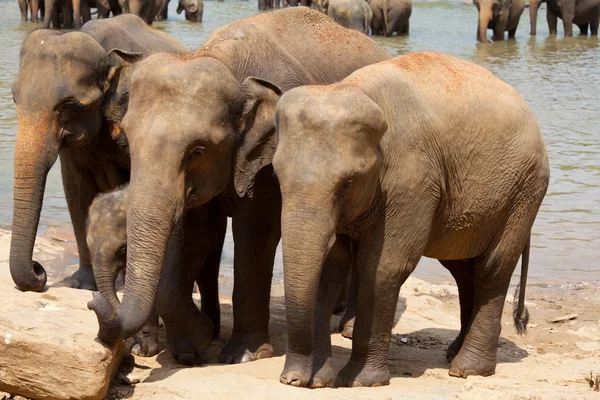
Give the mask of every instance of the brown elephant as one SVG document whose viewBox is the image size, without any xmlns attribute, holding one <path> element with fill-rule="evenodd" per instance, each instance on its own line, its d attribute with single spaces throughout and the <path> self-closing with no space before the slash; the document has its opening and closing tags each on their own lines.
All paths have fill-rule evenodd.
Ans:
<svg viewBox="0 0 600 400">
<path fill-rule="evenodd" d="M 334 384 L 328 319 L 337 293 L 324 289 L 325 276 L 343 283 L 346 275 L 344 270 L 329 271 L 323 264 L 338 235 L 348 235 L 356 241 L 359 286 L 351 358 L 336 378 L 336 386 L 375 386 L 388 384 L 390 377 L 386 361 L 399 290 L 422 256 L 436 258 L 458 278 L 461 312 L 461 332 L 453 346 L 458 350 L 450 365 L 451 376 L 490 375 L 494 373 L 503 306 L 513 271 L 523 254 L 520 288 L 514 318 L 518 331 L 525 330 L 528 316 L 524 304 L 531 228 L 549 183 L 549 164 L 545 145 L 533 113 L 517 91 L 480 66 L 440 53 L 415 53 L 363 68 L 337 84 L 294 88 L 283 95 L 276 106 L 278 144 L 272 163 L 282 191 L 282 230 L 286 312 L 288 338 L 285 367 L 280 382 L 297 386 L 328 386 Z M 273 84 L 263 83 L 264 91 L 276 90 Z M 317 297 L 321 305 L 315 310 Z"/>
<path fill-rule="evenodd" d="M 369 0 L 369 6 L 371 7 L 373 15 L 371 25 L 371 30 L 373 35 L 383 35 L 389 38 L 395 32 L 402 35 L 408 34 L 410 25 L 409 21 L 412 11 L 412 4 L 411 0 Z"/>
<path fill-rule="evenodd" d="M 317 3 L 317 10 L 329 16 L 338 23 L 346 28 L 353 29 L 368 35 L 371 26 L 371 22 L 373 14 L 369 5 L 366 0 L 319 0 Z"/>
<path fill-rule="evenodd" d="M 124 13 L 130 13 L 138 16 L 144 20 L 147 24 L 151 25 L 157 16 L 165 6 L 168 0 L 118 0 L 120 6 Z"/>
<path fill-rule="evenodd" d="M 572 24 L 576 24 L 580 30 L 580 35 L 587 36 L 589 27 L 591 36 L 598 36 L 598 29 L 600 22 L 600 0 L 564 0 L 560 1 L 554 0 L 532 0 L 529 8 L 531 28 L 531 35 L 536 35 L 537 15 L 538 10 L 542 2 L 546 2 L 547 6 L 547 19 L 550 35 L 557 35 L 557 18 L 563 19 L 564 31 L 565 36 L 572 36 Z"/>
<path fill-rule="evenodd" d="M 183 10 L 186 21 L 193 22 L 202 22 L 203 13 L 204 7 L 203 0 L 180 0 L 177 9 L 177 14 L 180 14 Z"/>
<path fill-rule="evenodd" d="M 493 30 L 493 40 L 499 41 L 504 39 L 507 31 L 509 39 L 514 39 L 519 21 L 525 7 L 524 0 L 472 0 L 478 10 L 478 19 L 477 40 L 480 42 L 487 42 L 487 29 Z"/>
<path fill-rule="evenodd" d="M 85 222 L 91 202 L 98 193 L 113 189 L 129 180 L 129 159 L 124 138 L 118 131 L 118 124 L 127 107 L 128 81 L 132 67 L 120 55 L 128 59 L 143 57 L 158 51 L 183 52 L 187 50 L 169 35 L 150 29 L 137 16 L 126 15 L 113 18 L 90 21 L 82 27 L 82 31 L 65 33 L 47 30 L 36 30 L 26 37 L 21 48 L 20 67 L 12 88 L 18 116 L 18 129 L 15 145 L 13 227 L 9 263 L 12 277 L 21 291 L 42 291 L 46 282 L 46 272 L 40 264 L 31 260 L 41 211 L 47 174 L 59 155 L 65 195 L 79 250 L 80 268 L 73 276 L 73 286 L 90 289 L 95 287 L 89 251 L 85 237 Z M 121 149 L 117 144 L 111 134 L 123 144 Z"/>
<path fill-rule="evenodd" d="M 284 91 L 303 84 L 323 84 L 338 81 L 360 67 L 389 58 L 388 54 L 365 35 L 342 27 L 323 14 L 305 7 L 296 7 L 261 14 L 240 20 L 215 30 L 206 43 L 196 51 L 185 55 L 154 55 L 138 64 L 133 76 L 128 111 L 121 125 L 129 143 L 132 165 L 127 225 L 127 277 L 122 304 L 116 311 L 119 320 L 111 328 L 105 324 L 115 314 L 96 309 L 100 325 L 99 338 L 106 342 L 114 342 L 139 330 L 151 311 L 169 238 L 177 220 L 187 211 L 197 208 L 221 193 L 230 200 L 235 248 L 233 308 L 234 324 L 232 336 L 221 352 L 220 360 L 225 363 L 249 361 L 274 355 L 268 333 L 270 288 L 275 251 L 280 238 L 280 193 L 270 165 L 275 146 L 274 108 L 277 96 L 252 82 L 242 84 L 247 77 L 255 76 L 273 81 Z M 335 41 L 322 39 L 335 36 Z"/>
</svg>

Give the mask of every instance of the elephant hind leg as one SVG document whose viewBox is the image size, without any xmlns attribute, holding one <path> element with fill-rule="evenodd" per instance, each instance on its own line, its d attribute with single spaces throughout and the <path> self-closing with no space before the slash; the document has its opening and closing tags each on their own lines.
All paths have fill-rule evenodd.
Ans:
<svg viewBox="0 0 600 400">
<path fill-rule="evenodd" d="M 446 357 L 449 362 L 453 360 L 460 350 L 467 334 L 471 323 L 473 311 L 474 297 L 474 278 L 473 273 L 474 259 L 468 259 L 464 260 L 440 260 L 441 264 L 450 271 L 455 280 L 458 287 L 460 307 L 461 329 L 458 335 L 450 345 L 447 350 Z"/>
<path fill-rule="evenodd" d="M 587 23 L 583 24 L 578 25 L 580 31 L 580 35 L 583 36 L 587 36 L 588 32 L 588 30 L 589 24 Z"/>
</svg>

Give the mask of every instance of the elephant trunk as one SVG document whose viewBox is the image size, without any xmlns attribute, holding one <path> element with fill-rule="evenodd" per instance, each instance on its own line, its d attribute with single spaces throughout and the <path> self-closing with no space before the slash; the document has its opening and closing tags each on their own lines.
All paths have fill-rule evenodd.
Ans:
<svg viewBox="0 0 600 400">
<path fill-rule="evenodd" d="M 56 2 L 56 0 L 44 0 L 44 9 L 45 7 L 44 15 L 43 28 L 46 29 L 50 28 L 51 21 L 53 13 L 53 9 Z M 60 27 L 53 27 L 56 29 L 60 29 Z"/>
<path fill-rule="evenodd" d="M 114 267 L 114 264 L 106 261 L 107 260 L 94 260 L 94 277 L 95 277 L 98 290 L 110 303 L 115 310 L 119 307 L 120 302 L 116 294 L 116 281 L 120 268 Z"/>
<path fill-rule="evenodd" d="M 532 0 L 529 7 L 530 23 L 531 28 L 530 31 L 530 35 L 535 36 L 536 34 L 537 16 L 538 10 L 540 6 L 542 1 L 540 0 Z"/>
<path fill-rule="evenodd" d="M 38 292 L 44 289 L 47 278 L 44 268 L 38 263 L 32 260 L 34 246 L 43 200 L 47 175 L 50 169 L 57 159 L 60 145 L 53 128 L 49 128 L 50 124 L 43 122 L 44 118 L 38 115 L 26 116 L 19 110 L 19 123 L 15 149 L 14 168 L 14 195 L 12 232 L 9 264 L 11 275 L 18 288 L 23 291 L 34 291 Z"/>
<path fill-rule="evenodd" d="M 492 14 L 491 3 L 489 4 L 482 4 L 479 11 L 479 21 L 477 39 L 480 42 L 487 42 L 487 31 L 489 23 L 492 18 Z"/>
<path fill-rule="evenodd" d="M 183 213 L 183 177 L 177 178 L 179 170 L 168 176 L 159 163 L 155 163 L 153 158 L 148 160 L 137 159 L 135 150 L 132 154 L 132 168 L 129 189 L 129 202 L 127 214 L 127 261 L 125 285 L 123 299 L 117 311 L 104 296 L 97 295 L 87 306 L 96 312 L 100 327 L 98 337 L 109 345 L 123 339 L 132 336 L 142 328 L 153 309 L 167 246 L 176 221 Z"/>
<path fill-rule="evenodd" d="M 282 215 L 282 243 L 284 267 L 284 283 L 288 333 L 287 340 L 287 354 L 310 357 L 313 341 L 316 304 L 320 278 L 322 268 L 329 251 L 335 242 L 335 212 L 332 207 L 310 206 L 302 201 L 288 201 L 284 201 Z M 327 204 L 331 202 L 325 201 L 313 204 Z"/>
</svg>

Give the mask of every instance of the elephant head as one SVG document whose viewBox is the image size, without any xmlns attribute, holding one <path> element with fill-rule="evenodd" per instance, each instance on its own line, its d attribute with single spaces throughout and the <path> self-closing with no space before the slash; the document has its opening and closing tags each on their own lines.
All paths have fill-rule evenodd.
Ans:
<svg viewBox="0 0 600 400">
<path fill-rule="evenodd" d="M 233 179 L 233 185 L 240 196 L 251 196 L 255 176 L 264 166 L 269 164 L 274 151 L 274 108 L 279 94 L 251 80 L 241 84 L 224 64 L 212 57 L 195 57 L 160 54 L 148 57 L 138 65 L 132 76 L 129 106 L 121 127 L 128 139 L 132 164 L 127 217 L 127 270 L 123 300 L 118 310 L 112 310 L 99 298 L 89 305 L 98 315 L 100 328 L 98 337 L 109 344 L 132 335 L 140 329 L 150 314 L 155 298 L 168 242 L 176 222 L 182 218 L 184 210 L 202 205 L 224 191 Z"/>
<path fill-rule="evenodd" d="M 185 11 L 185 17 L 187 21 L 196 22 L 202 22 L 202 18 L 204 5 L 202 0 L 180 0 L 177 9 L 177 13 L 179 14 L 183 11 Z"/>
<path fill-rule="evenodd" d="M 474 3 L 478 10 L 479 16 L 477 34 L 477 40 L 480 42 L 487 42 L 487 29 L 493 29 L 493 25 L 499 18 L 507 18 L 512 4 L 512 0 L 474 0 Z"/>
<path fill-rule="evenodd" d="M 379 173 L 382 167 L 383 157 L 379 143 L 387 128 L 382 109 L 359 88 L 341 85 L 332 87 L 304 86 L 287 91 L 277 103 L 276 112 L 278 145 L 272 163 L 279 182 L 282 196 L 282 236 L 284 275 L 295 279 L 285 279 L 285 298 L 288 315 L 288 337 L 302 338 L 298 343 L 313 344 L 315 308 L 322 266 L 339 233 L 347 233 L 344 228 L 361 216 L 373 204 L 379 189 Z M 304 354 L 305 349 L 288 346 L 288 354 Z"/>
<path fill-rule="evenodd" d="M 46 272 L 40 264 L 32 260 L 33 249 L 41 211 L 47 175 L 62 149 L 83 147 L 93 142 L 100 134 L 105 125 L 102 113 L 103 99 L 112 86 L 122 67 L 120 62 L 111 59 L 104 49 L 87 34 L 76 32 L 62 34 L 47 30 L 36 30 L 26 38 L 21 49 L 19 70 L 12 87 L 12 91 L 18 114 L 18 130 L 16 139 L 14 165 L 14 186 L 13 229 L 10 253 L 10 269 L 13 280 L 22 291 L 42 291 L 46 282 Z"/>
</svg>

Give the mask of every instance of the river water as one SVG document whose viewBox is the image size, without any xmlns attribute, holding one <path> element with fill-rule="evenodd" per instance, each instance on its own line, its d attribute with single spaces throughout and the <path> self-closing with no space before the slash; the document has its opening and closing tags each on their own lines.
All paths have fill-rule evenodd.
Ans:
<svg viewBox="0 0 600 400">
<path fill-rule="evenodd" d="M 477 12 L 473 5 L 443 2 L 422 2 L 413 4 L 410 37 L 373 38 L 394 56 L 416 51 L 441 51 L 475 62 L 489 69 L 521 92 L 535 113 L 547 144 L 552 169 L 550 186 L 533 230 L 530 276 L 532 281 L 552 283 L 590 281 L 600 281 L 600 118 L 598 73 L 600 66 L 600 41 L 596 38 L 563 38 L 560 23 L 558 38 L 549 38 L 544 9 L 538 14 L 538 37 L 530 37 L 528 10 L 523 13 L 517 35 L 517 40 L 477 45 L 475 40 Z M 10 229 L 12 215 L 13 148 L 17 123 L 10 88 L 18 67 L 19 48 L 23 38 L 35 26 L 31 23 L 21 24 L 17 2 L 13 0 L 0 0 L 0 227 Z M 170 33 L 190 49 L 198 48 L 215 28 L 258 12 L 256 2 L 205 2 L 203 24 L 185 23 L 183 16 L 175 14 L 176 0 L 170 3 L 170 17 L 168 21 L 157 23 L 156 27 Z M 49 174 L 40 226 L 41 233 L 51 226 L 61 226 L 69 222 L 58 165 Z M 448 277 L 447 272 L 433 260 L 423 260 L 415 275 L 432 279 Z M 232 256 L 230 235 L 223 256 L 225 274 L 229 274 Z M 278 253 L 275 275 L 281 277 L 281 259 Z"/>
</svg>

